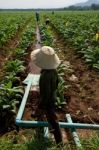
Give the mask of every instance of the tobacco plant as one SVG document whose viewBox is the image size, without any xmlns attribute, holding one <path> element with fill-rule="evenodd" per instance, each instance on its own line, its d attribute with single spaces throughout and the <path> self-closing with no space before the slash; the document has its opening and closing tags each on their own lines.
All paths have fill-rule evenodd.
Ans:
<svg viewBox="0 0 99 150">
<path fill-rule="evenodd" d="M 53 42 L 53 38 L 50 32 L 47 28 L 48 27 L 46 27 L 42 25 L 40 27 L 41 40 L 41 44 L 49 46 L 51 46 Z"/>
<path fill-rule="evenodd" d="M 15 48 L 14 55 L 17 59 L 23 58 L 27 53 L 25 50 L 26 49 L 18 48 L 16 50 Z"/>
<path fill-rule="evenodd" d="M 23 65 L 23 61 L 21 61 L 17 59 L 16 60 L 8 61 L 5 66 L 5 70 L 8 72 L 12 72 L 16 74 L 17 75 L 19 73 L 23 73 L 25 71 L 25 67 Z"/>
<path fill-rule="evenodd" d="M 10 81 L 4 84 L 1 84 L 0 89 L 0 124 L 1 122 L 0 127 L 2 129 L 7 130 L 10 128 L 8 127 L 14 126 L 15 122 L 14 124 L 14 121 L 17 111 L 17 107 L 20 103 L 22 99 L 23 94 L 24 92 L 22 87 L 20 86 L 14 87 L 12 86 L 12 82 Z"/>
<path fill-rule="evenodd" d="M 12 86 L 12 81 L 8 81 L 10 82 L 1 85 L 0 88 L 0 95 L 1 97 L 0 102 L 2 102 L 2 103 L 3 104 L 3 102 L 6 102 L 2 105 L 2 109 L 3 107 L 6 108 L 3 106 L 7 106 L 6 105 L 10 107 L 8 108 L 11 108 L 13 103 L 15 102 L 13 101 L 17 102 L 15 101 L 20 101 L 22 98 L 23 92 L 23 88 L 21 86 L 15 87 Z"/>
<path fill-rule="evenodd" d="M 66 100 L 64 96 L 64 95 L 66 91 L 66 89 L 67 91 L 70 86 L 66 84 L 65 80 L 64 79 L 66 70 L 67 71 L 66 67 L 63 63 L 58 67 L 57 72 L 58 70 L 59 80 L 57 91 L 57 98 L 55 104 L 57 108 L 62 108 L 62 106 L 66 104 Z"/>
</svg>

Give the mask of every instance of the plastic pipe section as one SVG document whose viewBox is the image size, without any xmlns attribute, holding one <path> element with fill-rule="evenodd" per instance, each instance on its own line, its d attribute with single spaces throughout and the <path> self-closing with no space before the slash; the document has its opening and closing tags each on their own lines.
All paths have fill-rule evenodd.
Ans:
<svg viewBox="0 0 99 150">
<path fill-rule="evenodd" d="M 82 147 L 81 143 L 80 142 L 79 138 L 74 127 L 72 129 L 71 127 L 71 132 L 75 143 L 77 147 Z M 66 114 L 66 116 L 68 123 L 73 123 L 71 118 L 70 114 Z"/>
<path fill-rule="evenodd" d="M 29 81 L 29 82 L 26 88 L 25 93 L 22 100 L 18 113 L 16 119 L 17 120 L 21 120 L 25 107 L 29 93 L 32 83 L 33 78 L 32 77 Z M 17 122 L 18 121 L 16 121 L 16 122 Z"/>
<path fill-rule="evenodd" d="M 48 122 L 38 121 L 28 121 L 22 120 L 22 117 L 25 107 L 29 93 L 32 83 L 32 82 L 34 78 L 34 76 L 32 76 L 29 80 L 28 84 L 26 88 L 25 93 L 23 97 L 22 102 L 17 115 L 16 120 L 16 125 L 27 128 L 36 127 L 47 127 L 49 126 Z M 80 129 L 90 129 L 99 130 L 99 125 L 95 124 L 88 124 L 74 123 L 59 122 L 60 127 L 63 128 L 69 128 L 73 129 L 71 128 Z"/>
<path fill-rule="evenodd" d="M 44 136 L 45 138 L 49 138 L 49 131 L 48 127 L 44 127 Z"/>
<path fill-rule="evenodd" d="M 93 124 L 87 124 L 75 123 L 71 123 L 59 122 L 60 127 L 63 128 L 68 128 L 83 129 L 90 129 L 99 130 L 99 125 Z M 21 126 L 26 128 L 37 127 L 48 127 L 49 126 L 48 122 L 40 121 L 30 121 L 20 120 L 16 119 L 16 125 Z"/>
</svg>

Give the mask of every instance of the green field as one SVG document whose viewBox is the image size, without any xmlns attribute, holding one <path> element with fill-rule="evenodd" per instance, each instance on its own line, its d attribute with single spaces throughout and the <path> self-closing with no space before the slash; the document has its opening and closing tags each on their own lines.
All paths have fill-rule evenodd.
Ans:
<svg viewBox="0 0 99 150">
<path fill-rule="evenodd" d="M 55 104 L 58 109 L 62 109 L 64 104 L 71 106 L 69 111 L 79 123 L 81 121 L 85 123 L 99 123 L 99 113 L 98 109 L 99 104 L 98 100 L 99 92 L 99 32 L 99 11 L 57 11 L 52 14 L 52 12 L 39 12 L 40 16 L 39 27 L 41 42 L 42 46 L 46 45 L 54 47 L 61 60 L 69 62 L 67 66 L 63 66 L 59 68 L 58 72 L 62 79 L 59 85 L 58 90 L 58 94 L 59 96 Z M 33 134 L 29 142 L 30 133 L 20 134 L 21 130 L 17 132 L 17 128 L 15 124 L 15 118 L 17 114 L 24 92 L 25 86 L 21 83 L 27 76 L 29 72 L 28 65 L 30 61 L 30 54 L 32 50 L 36 47 L 37 39 L 37 24 L 34 12 L 14 12 L 0 12 L 0 76 L 0 138 L 0 149 L 5 150 L 33 150 L 60 150 L 63 148 L 57 148 L 55 142 L 51 141 L 39 141 L 34 138 L 34 129 Z M 85 138 L 80 137 L 83 149 L 84 150 L 99 150 L 99 133 L 96 132 L 89 137 Z M 64 145 L 64 149 L 71 149 L 71 143 L 67 143 Z M 69 78 L 73 75 L 77 76 L 78 81 L 73 81 Z M 65 102 L 64 97 L 71 99 L 71 105 Z M 48 26 L 45 25 L 46 18 L 49 18 L 50 22 Z M 76 101 L 78 102 L 78 99 L 80 104 L 77 107 Z M 86 115 L 88 115 L 89 119 L 85 119 Z M 85 109 L 81 106 L 85 105 Z M 14 130 L 16 134 L 13 133 Z M 87 112 L 86 107 L 88 110 Z M 32 148 L 35 147 L 35 149 Z"/>
</svg>

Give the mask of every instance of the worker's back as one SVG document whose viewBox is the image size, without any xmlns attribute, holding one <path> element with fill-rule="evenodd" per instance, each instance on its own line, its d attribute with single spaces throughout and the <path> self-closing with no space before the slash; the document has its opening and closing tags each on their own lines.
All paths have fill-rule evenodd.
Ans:
<svg viewBox="0 0 99 150">
<path fill-rule="evenodd" d="M 40 82 L 40 88 L 41 102 L 42 107 L 46 107 L 44 108 L 48 107 L 46 108 L 54 107 L 55 102 L 56 98 L 56 91 L 58 84 L 58 75 L 56 70 L 54 69 L 47 70 L 43 69 L 41 73 Z"/>
</svg>

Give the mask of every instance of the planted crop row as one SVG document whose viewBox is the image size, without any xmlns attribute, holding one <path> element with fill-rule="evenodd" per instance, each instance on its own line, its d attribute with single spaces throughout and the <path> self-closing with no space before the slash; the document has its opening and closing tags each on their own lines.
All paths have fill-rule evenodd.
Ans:
<svg viewBox="0 0 99 150">
<path fill-rule="evenodd" d="M 62 37 L 63 38 L 64 38 L 67 43 L 67 45 L 69 45 L 75 48 L 76 50 L 85 61 L 89 66 L 98 70 L 99 70 L 99 12 L 74 12 L 72 13 L 68 12 L 64 13 L 66 12 L 62 13 L 59 14 L 57 12 L 55 15 L 51 15 L 50 18 L 52 25 Z"/>
<path fill-rule="evenodd" d="M 35 38 L 35 35 L 34 22 L 31 22 L 22 35 L 19 45 L 19 47 L 15 49 L 13 53 L 11 54 L 13 55 L 10 60 L 7 61 L 5 65 L 5 76 L 2 82 L 1 81 L 0 92 L 0 115 L 1 129 L 3 125 L 4 127 L 4 128 L 8 130 L 8 128 L 13 126 L 14 122 L 14 116 L 16 115 L 17 109 L 17 105 L 18 107 L 22 99 L 22 97 L 24 92 L 21 80 L 21 76 L 24 75 L 26 76 L 26 69 L 25 62 L 23 61 L 27 54 L 27 49 L 33 42 L 33 35 Z"/>
<path fill-rule="evenodd" d="M 40 28 L 41 42 L 42 45 L 52 46 L 53 42 L 53 35 L 52 37 L 50 30 L 46 27 L 48 26 L 45 26 L 42 24 L 41 23 Z"/>
<path fill-rule="evenodd" d="M 31 17 L 31 15 L 30 14 L 26 15 L 28 14 L 14 14 L 12 13 L 7 15 L 6 13 L 4 14 L 0 14 L 0 47 L 1 47 L 13 36 L 14 36 L 17 31 L 24 26 L 24 25 Z"/>
</svg>

